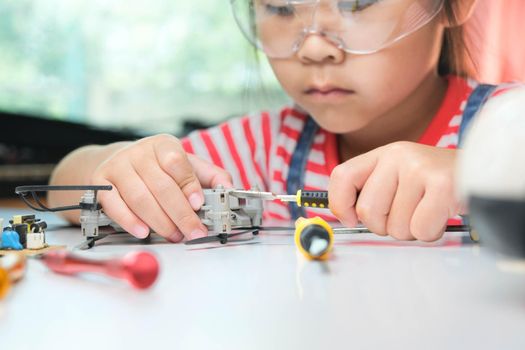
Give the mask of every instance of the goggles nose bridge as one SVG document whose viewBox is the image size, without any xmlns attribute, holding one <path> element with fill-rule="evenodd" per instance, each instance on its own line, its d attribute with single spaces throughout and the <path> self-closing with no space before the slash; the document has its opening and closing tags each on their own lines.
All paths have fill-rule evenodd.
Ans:
<svg viewBox="0 0 525 350">
<path fill-rule="evenodd" d="M 328 4 L 321 4 L 322 0 L 317 0 L 308 5 L 311 7 L 310 24 L 309 28 L 314 28 L 320 31 L 322 26 L 318 24 L 321 22 L 321 18 L 325 17 L 330 19 L 328 20 L 323 20 L 326 22 L 331 22 L 332 16 L 334 15 L 338 16 L 338 12 L 335 7 L 338 5 L 334 5 L 334 1 L 330 0 Z"/>
<path fill-rule="evenodd" d="M 337 34 L 322 30 L 320 30 L 314 26 L 305 27 L 301 33 L 300 37 L 297 40 L 293 46 L 293 52 L 297 52 L 302 47 L 309 36 L 313 35 L 317 35 L 330 42 L 330 43 L 335 45 L 338 49 L 345 50 L 345 45 L 343 40 Z"/>
<path fill-rule="evenodd" d="M 313 35 L 319 35 L 340 49 L 345 49 L 344 41 L 336 33 L 339 31 L 334 27 L 333 23 L 340 19 L 336 0 L 330 0 L 326 1 L 320 0 L 305 0 L 301 1 L 295 1 L 297 6 L 305 10 L 302 15 L 305 16 L 303 19 L 304 26 L 299 36 L 293 46 L 293 52 L 297 52 L 301 48 L 308 36 Z M 294 0 L 288 0 L 293 4 Z"/>
</svg>

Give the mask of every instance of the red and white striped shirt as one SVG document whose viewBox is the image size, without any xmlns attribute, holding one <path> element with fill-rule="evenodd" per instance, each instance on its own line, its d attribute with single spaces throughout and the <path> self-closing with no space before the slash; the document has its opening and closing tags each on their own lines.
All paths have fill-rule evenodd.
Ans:
<svg viewBox="0 0 525 350">
<path fill-rule="evenodd" d="M 186 151 L 197 155 L 212 162 L 228 171 L 232 175 L 234 185 L 238 188 L 248 189 L 253 187 L 278 194 L 286 194 L 286 182 L 291 158 L 306 119 L 307 115 L 291 107 L 287 107 L 275 114 L 265 112 L 233 119 L 210 129 L 193 132 L 183 139 L 183 144 Z M 478 83 L 450 76 L 446 95 L 438 112 L 420 139 L 418 143 L 447 148 L 456 148 L 458 143 L 458 134 L 463 112 L 469 96 Z M 336 135 L 320 128 L 315 136 L 307 161 L 303 189 L 308 190 L 327 190 L 330 173 L 339 162 Z M 279 201 L 265 202 L 265 217 L 283 220 L 291 219 L 287 204 Z M 326 220 L 332 221 L 337 220 L 327 209 L 306 208 L 308 217 L 319 215 Z"/>
</svg>

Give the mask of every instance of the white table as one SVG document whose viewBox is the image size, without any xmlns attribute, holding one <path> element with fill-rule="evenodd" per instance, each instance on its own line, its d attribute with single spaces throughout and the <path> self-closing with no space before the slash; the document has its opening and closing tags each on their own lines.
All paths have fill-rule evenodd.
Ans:
<svg viewBox="0 0 525 350">
<path fill-rule="evenodd" d="M 297 253 L 290 232 L 263 233 L 251 241 L 229 245 L 187 246 L 180 244 L 156 244 L 145 247 L 124 236 L 115 237 L 82 254 L 93 257 L 120 255 L 135 249 L 146 248 L 158 254 L 162 267 L 161 276 L 153 288 L 145 292 L 137 291 L 120 281 L 92 276 L 74 278 L 51 273 L 37 260 L 30 261 L 26 277 L 0 305 L 0 349 L 157 349 L 320 349 L 324 348 L 361 349 L 525 349 L 525 269 L 522 263 L 510 263 L 477 245 L 468 243 L 458 234 L 448 234 L 438 243 L 399 242 L 371 235 L 337 236 L 333 258 L 325 264 L 306 261 Z M 82 241 L 78 228 L 68 228 L 48 233 L 48 242 L 72 246 Z M 0 213 L 6 219 L 11 213 L 3 209 Z M 42 216 L 49 222 L 57 221 L 51 216 Z"/>
</svg>

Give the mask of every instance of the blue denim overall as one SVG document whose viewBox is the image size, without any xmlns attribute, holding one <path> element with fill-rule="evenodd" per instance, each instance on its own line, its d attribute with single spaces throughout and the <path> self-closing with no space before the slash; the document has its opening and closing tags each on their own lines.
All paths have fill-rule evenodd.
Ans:
<svg viewBox="0 0 525 350">
<path fill-rule="evenodd" d="M 300 189 L 304 188 L 304 176 L 306 172 L 306 165 L 311 147 L 319 127 L 315 121 L 309 116 L 306 121 L 291 158 L 286 188 L 288 194 L 295 194 Z M 467 104 L 463 113 L 459 134 L 459 145 L 462 144 L 465 132 L 468 126 L 488 99 L 497 86 L 481 84 L 476 87 L 468 99 Z M 307 216 L 303 207 L 298 207 L 296 203 L 290 201 L 289 206 L 292 219 L 295 220 L 300 217 Z"/>
</svg>

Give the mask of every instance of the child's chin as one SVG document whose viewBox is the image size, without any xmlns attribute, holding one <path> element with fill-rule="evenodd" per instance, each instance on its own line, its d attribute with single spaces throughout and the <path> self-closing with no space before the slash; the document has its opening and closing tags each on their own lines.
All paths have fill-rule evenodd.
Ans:
<svg viewBox="0 0 525 350">
<path fill-rule="evenodd" d="M 359 130 L 365 127 L 370 122 L 362 120 L 355 120 L 348 116 L 343 118 L 341 115 L 322 115 L 318 117 L 314 116 L 313 117 L 316 121 L 320 127 L 329 132 L 336 134 L 344 134 L 354 132 Z"/>
</svg>

